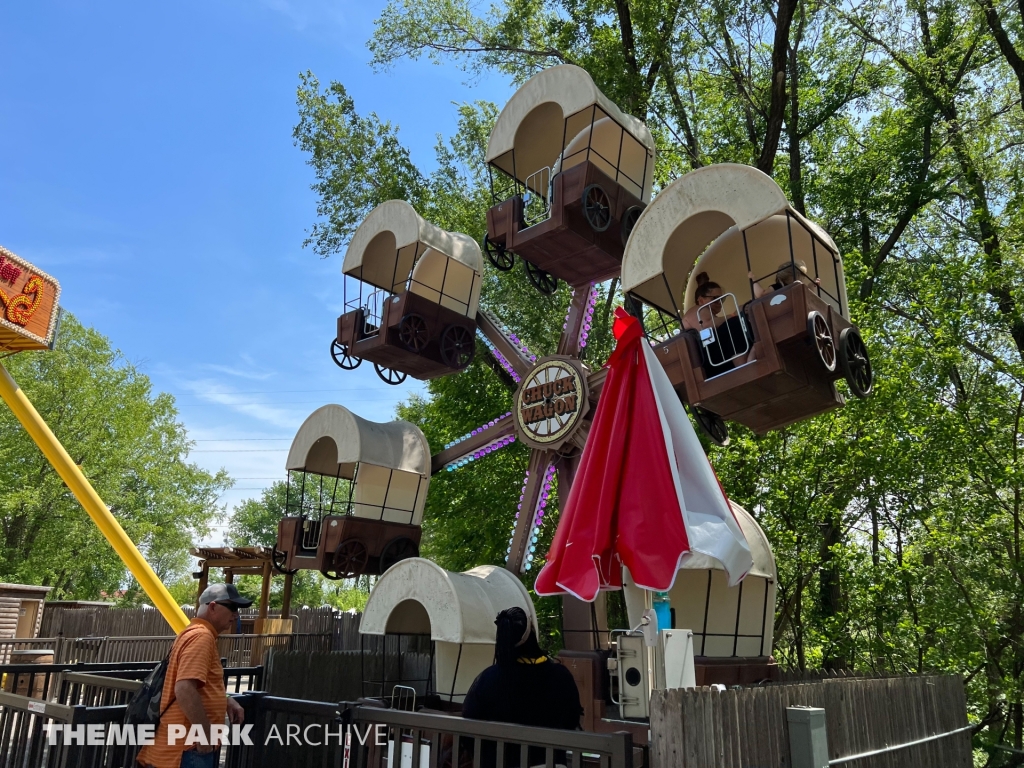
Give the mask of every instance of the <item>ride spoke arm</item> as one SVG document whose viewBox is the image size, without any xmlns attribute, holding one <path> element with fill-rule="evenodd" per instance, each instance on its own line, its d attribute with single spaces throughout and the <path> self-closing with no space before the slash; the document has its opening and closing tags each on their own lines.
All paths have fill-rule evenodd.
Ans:
<svg viewBox="0 0 1024 768">
<path fill-rule="evenodd" d="M 595 285 L 575 287 L 557 349 L 557 354 L 578 357 L 581 349 L 586 346 L 597 297 Z"/>
<path fill-rule="evenodd" d="M 545 480 L 550 481 L 548 470 L 554 455 L 549 451 L 533 450 L 529 461 L 527 481 L 524 488 L 522 500 L 519 505 L 519 512 L 514 529 L 511 544 L 511 551 L 508 556 L 505 568 L 517 575 L 523 572 L 530 543 L 530 536 L 541 497 L 544 492 Z"/>
<path fill-rule="evenodd" d="M 477 315 L 477 321 L 478 329 L 493 346 L 495 352 L 511 365 L 514 371 L 517 382 L 531 370 L 535 361 L 523 351 L 522 347 L 514 342 L 510 337 L 509 332 L 503 329 L 495 318 L 487 312 L 480 310 Z"/>
<path fill-rule="evenodd" d="M 431 462 L 431 475 L 435 474 L 443 470 L 447 465 L 471 455 L 480 450 L 492 445 L 497 441 L 514 435 L 514 421 L 511 413 L 507 413 L 484 426 L 473 431 L 470 436 L 451 445 L 433 456 Z"/>
<path fill-rule="evenodd" d="M 604 384 L 607 378 L 608 368 L 602 367 L 587 376 L 587 384 L 591 406 L 595 411 Z"/>
</svg>

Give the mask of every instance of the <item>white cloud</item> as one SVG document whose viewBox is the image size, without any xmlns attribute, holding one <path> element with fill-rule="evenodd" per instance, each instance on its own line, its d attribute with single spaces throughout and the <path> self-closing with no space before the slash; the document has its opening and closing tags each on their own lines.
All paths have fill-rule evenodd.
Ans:
<svg viewBox="0 0 1024 768">
<path fill-rule="evenodd" d="M 286 17 L 293 28 L 299 31 L 305 31 L 314 25 L 319 27 L 325 22 L 342 25 L 347 21 L 346 16 L 341 7 L 342 3 L 334 2 L 330 0 L 260 0 L 263 6 Z"/>
<path fill-rule="evenodd" d="M 233 392 L 221 381 L 205 379 L 186 382 L 185 387 L 202 400 L 214 404 L 222 405 L 235 413 L 247 416 L 265 424 L 287 430 L 296 430 L 302 419 L 295 411 L 262 402 L 252 402 L 252 395 Z"/>
<path fill-rule="evenodd" d="M 272 372 L 259 372 L 222 365 L 212 364 L 206 364 L 202 366 L 205 369 L 248 380 L 252 380 L 261 381 L 269 379 L 274 375 Z"/>
</svg>

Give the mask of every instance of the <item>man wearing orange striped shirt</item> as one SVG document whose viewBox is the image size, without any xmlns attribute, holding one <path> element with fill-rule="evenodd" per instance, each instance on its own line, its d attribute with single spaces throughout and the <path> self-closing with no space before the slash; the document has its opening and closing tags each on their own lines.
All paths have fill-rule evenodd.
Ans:
<svg viewBox="0 0 1024 768">
<path fill-rule="evenodd" d="M 239 608 L 251 605 L 252 601 L 242 597 L 233 584 L 215 584 L 208 587 L 200 597 L 200 606 L 196 617 L 178 636 L 171 651 L 161 699 L 161 716 L 153 744 L 139 751 L 138 763 L 149 768 L 213 768 L 216 764 L 217 751 L 210 726 L 224 724 L 227 716 L 232 723 L 242 723 L 245 710 L 225 693 L 224 673 L 217 644 L 217 636 L 235 627 Z M 189 734 L 195 734 L 194 725 L 202 729 L 205 743 L 186 744 Z M 186 733 L 172 740 L 169 736 L 172 725 L 177 734 Z"/>
</svg>

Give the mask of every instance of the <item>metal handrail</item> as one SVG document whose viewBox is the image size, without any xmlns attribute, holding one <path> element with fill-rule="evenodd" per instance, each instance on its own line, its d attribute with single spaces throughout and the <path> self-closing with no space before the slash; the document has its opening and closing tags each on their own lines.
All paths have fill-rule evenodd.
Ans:
<svg viewBox="0 0 1024 768">
<path fill-rule="evenodd" d="M 526 183 L 526 190 L 523 195 L 523 217 L 524 223 L 528 228 L 549 219 L 551 215 L 552 197 L 551 168 L 546 166 L 528 176 Z M 541 181 L 530 183 L 534 178 L 539 178 Z M 540 193 L 537 188 L 545 190 Z M 534 201 L 540 200 L 539 205 Z"/>
<path fill-rule="evenodd" d="M 75 710 L 84 708 L 55 703 L 17 694 L 0 691 L 0 706 L 35 714 L 69 723 L 73 721 Z"/>
<path fill-rule="evenodd" d="M 632 736 L 629 732 L 599 733 L 563 730 L 468 719 L 447 715 L 379 708 L 357 705 L 347 708 L 342 702 L 343 712 L 348 712 L 354 721 L 377 723 L 408 729 L 454 733 L 496 741 L 521 742 L 532 746 L 584 750 L 591 752 L 604 752 L 617 759 L 620 755 L 631 762 L 632 755 Z M 615 763 L 626 767 L 631 763 Z"/>
<path fill-rule="evenodd" d="M 878 749 L 854 755 L 837 758 L 829 761 L 829 766 L 842 764 L 888 753 L 937 740 L 972 729 L 976 726 L 968 725 L 946 732 L 926 737 L 901 744 L 888 746 Z"/>
<path fill-rule="evenodd" d="M 125 691 L 134 692 L 138 691 L 144 685 L 143 681 L 135 680 L 129 680 L 90 674 L 80 673 L 66 673 L 63 679 L 65 683 L 87 685 Z"/>
</svg>

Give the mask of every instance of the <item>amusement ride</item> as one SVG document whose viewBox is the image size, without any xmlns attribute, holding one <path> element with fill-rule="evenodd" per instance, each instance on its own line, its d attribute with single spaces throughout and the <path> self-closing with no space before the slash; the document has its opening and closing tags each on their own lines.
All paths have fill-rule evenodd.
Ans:
<svg viewBox="0 0 1024 768">
<path fill-rule="evenodd" d="M 645 743 L 651 690 L 715 684 L 755 684 L 777 678 L 772 648 L 778 571 L 770 544 L 754 517 L 726 497 L 683 410 L 684 405 L 710 440 L 726 446 L 729 420 L 762 434 L 843 406 L 840 378 L 855 397 L 868 397 L 873 381 L 867 348 L 851 320 L 841 257 L 828 232 L 793 208 L 772 178 L 749 166 L 718 164 L 689 172 L 654 194 L 655 144 L 645 123 L 620 111 L 581 68 L 564 64 L 541 72 L 523 85 L 496 118 L 486 154 L 493 198 L 482 243 L 427 222 L 407 201 L 388 200 L 371 211 L 354 233 L 342 263 L 344 306 L 329 349 L 337 366 L 351 371 L 367 360 L 386 384 L 456 375 L 470 364 L 480 345 L 515 385 L 512 411 L 493 415 L 461 438 L 432 449 L 420 428 L 408 422 L 372 423 L 338 404 L 320 406 L 301 425 L 288 452 L 286 505 L 274 549 L 259 554 L 288 576 L 303 568 L 331 579 L 377 576 L 360 623 L 361 638 L 384 638 L 380 679 L 363 679 L 364 695 L 384 699 L 410 693 L 428 707 L 458 711 L 474 678 L 493 661 L 496 612 L 519 606 L 537 629 L 537 611 L 523 581 L 541 568 L 538 544 L 545 517 L 555 512 L 554 483 L 566 530 L 614 542 L 626 531 L 637 545 L 628 550 L 571 548 L 571 559 L 593 570 L 600 556 L 602 588 L 622 588 L 629 627 L 609 629 L 599 592 L 573 592 L 560 580 L 568 547 L 561 521 L 535 592 L 563 595 L 563 663 L 571 670 L 581 696 L 584 730 L 631 729 Z M 485 565 L 455 574 L 419 556 L 422 518 L 432 475 L 462 468 L 518 441 L 530 451 L 504 567 Z M 10 375 L 0 365 L 0 393 L 176 632 L 187 624 L 186 616 Z M 572 295 L 554 353 L 539 356 L 479 303 L 486 261 L 493 268 L 508 272 L 521 260 L 526 279 L 544 295 L 566 282 Z M 59 321 L 59 283 L 24 260 L 0 248 L 0 351 L 52 349 Z M 664 443 L 650 454 L 662 457 L 623 476 L 596 432 L 610 433 L 603 404 L 622 405 L 623 381 L 643 368 L 632 403 L 650 395 L 658 407 L 641 440 Z M 616 355 L 602 368 L 584 362 L 601 282 L 617 278 L 625 299 L 616 319 L 618 344 L 643 354 Z M 646 527 L 601 529 L 594 509 L 573 492 L 574 482 L 613 519 L 624 499 L 601 496 L 608 469 L 632 482 L 631 508 Z M 682 528 L 677 549 L 662 547 L 663 586 L 638 585 L 621 553 L 641 572 L 671 526 Z M 401 660 L 410 635 L 431 649 L 426 678 L 411 679 Z M 264 594 L 269 588 L 270 563 L 265 563 Z"/>
<path fill-rule="evenodd" d="M 280 525 L 273 563 L 284 573 L 311 568 L 332 579 L 379 575 L 364 616 L 363 634 L 429 634 L 437 649 L 436 668 L 424 691 L 456 704 L 489 654 L 467 637 L 494 632 L 486 613 L 505 598 L 535 614 L 529 599 L 486 566 L 453 575 L 418 557 L 422 514 L 432 474 L 456 470 L 518 440 L 531 450 L 504 567 L 517 581 L 540 565 L 537 545 L 544 518 L 555 511 L 551 493 L 557 477 L 558 499 L 568 499 L 609 369 L 589 366 L 580 358 L 591 332 L 600 282 L 619 277 L 627 311 L 640 321 L 643 333 L 678 397 L 710 440 L 727 445 L 729 420 L 764 434 L 844 405 L 835 383 L 842 378 L 857 398 L 870 394 L 873 376 L 866 347 L 850 317 L 840 253 L 828 233 L 794 209 L 774 180 L 754 168 L 723 163 L 689 172 L 653 195 L 655 143 L 645 123 L 620 111 L 581 68 L 563 64 L 540 72 L 518 90 L 495 121 L 486 154 L 493 198 L 483 244 L 425 221 L 406 201 L 388 201 L 375 208 L 355 231 L 344 259 L 344 306 L 330 350 L 336 364 L 350 371 L 367 359 L 386 384 L 457 374 L 472 361 L 479 341 L 516 385 L 511 412 L 486 416 L 477 430 L 432 451 L 420 429 L 408 422 L 370 423 L 337 404 L 312 413 L 297 433 L 287 459 L 289 508 Z M 698 554 L 686 560 L 669 594 L 674 627 L 687 627 L 697 683 L 770 680 L 776 572 L 770 545 L 751 514 L 729 502 L 754 563 L 741 583 L 731 585 L 720 563 Z M 621 716 L 643 717 L 654 668 L 627 675 L 622 657 L 632 634 L 617 638 L 622 671 L 608 676 L 609 634 L 594 606 L 566 595 L 563 614 L 567 661 L 591 705 L 585 718 L 592 726 L 616 686 Z M 479 303 L 485 257 L 493 268 L 508 272 L 521 260 L 527 280 L 546 295 L 567 282 L 572 295 L 555 352 L 540 357 Z M 638 626 L 651 594 L 623 581 L 630 626 Z M 467 601 L 460 618 L 450 615 L 450 601 Z M 417 584 L 444 582 L 431 596 Z M 399 682 L 381 680 L 380 694 Z"/>
</svg>

